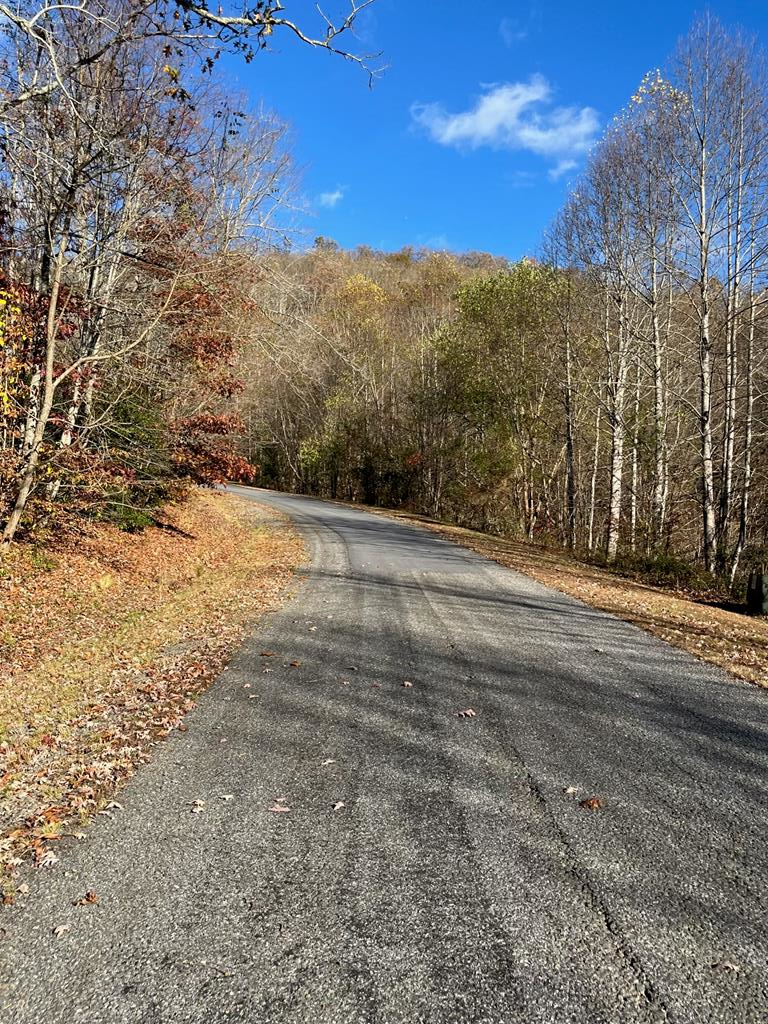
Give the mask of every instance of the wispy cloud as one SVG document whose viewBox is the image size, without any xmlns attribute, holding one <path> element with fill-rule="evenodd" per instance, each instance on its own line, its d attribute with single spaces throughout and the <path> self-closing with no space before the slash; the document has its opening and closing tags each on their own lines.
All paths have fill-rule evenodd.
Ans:
<svg viewBox="0 0 768 1024">
<path fill-rule="evenodd" d="M 425 248 L 440 251 L 446 251 L 450 249 L 450 244 L 446 234 L 441 233 L 436 235 L 427 237 L 422 240 L 420 238 L 420 242 Z"/>
<path fill-rule="evenodd" d="M 529 8 L 524 17 L 503 17 L 499 25 L 499 33 L 506 46 L 510 48 L 536 34 L 541 29 L 542 13 L 538 2 L 534 2 Z"/>
<path fill-rule="evenodd" d="M 516 19 L 504 17 L 500 23 L 499 28 L 499 32 L 506 46 L 511 48 L 517 43 L 525 40 L 528 36 L 528 28 Z"/>
<path fill-rule="evenodd" d="M 464 112 L 449 113 L 442 104 L 414 104 L 411 108 L 412 121 L 427 133 L 432 140 L 442 145 L 472 149 L 485 146 L 499 149 L 524 150 L 556 161 L 552 171 L 562 173 L 572 169 L 564 164 L 585 153 L 594 141 L 600 126 L 597 112 L 592 107 L 552 106 L 553 89 L 542 75 L 534 75 L 528 81 L 487 86 L 472 108 Z"/>
<path fill-rule="evenodd" d="M 328 208 L 333 208 L 337 206 L 340 201 L 344 198 L 346 191 L 346 187 L 338 186 L 335 190 L 321 193 L 318 198 L 318 201 L 321 206 Z"/>
<path fill-rule="evenodd" d="M 565 174 L 574 169 L 578 166 L 578 161 L 571 159 L 561 159 L 557 164 L 548 171 L 548 176 L 551 181 L 556 181 Z"/>
</svg>

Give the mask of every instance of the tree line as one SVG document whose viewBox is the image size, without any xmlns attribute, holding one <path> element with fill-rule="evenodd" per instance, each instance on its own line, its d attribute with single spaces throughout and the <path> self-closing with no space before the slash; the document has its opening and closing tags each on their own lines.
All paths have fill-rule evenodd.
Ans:
<svg viewBox="0 0 768 1024">
<path fill-rule="evenodd" d="M 82 515 L 110 519 L 129 528 L 144 525 L 184 479 L 205 483 L 252 476 L 253 470 L 234 446 L 241 428 L 231 400 L 242 387 L 234 368 L 236 350 L 248 340 L 249 323 L 257 317 L 261 256 L 280 239 L 280 212 L 295 182 L 284 125 L 271 112 L 247 107 L 227 90 L 216 68 L 226 52 L 249 62 L 276 37 L 349 60 L 376 74 L 369 58 L 343 46 L 356 18 L 373 0 L 351 1 L 346 18 L 335 24 L 318 12 L 315 27 L 291 19 L 279 0 L 209 6 L 189 0 L 77 0 L 68 4 L 21 2 L 0 4 L 0 531 L 5 549 L 21 529 L 29 533 Z"/>
<path fill-rule="evenodd" d="M 344 252 L 323 238 L 307 254 L 275 254 L 267 264 L 259 296 L 267 320 L 241 365 L 246 387 L 238 403 L 247 426 L 248 453 L 261 466 L 261 481 L 298 491 L 409 507 L 468 526 L 552 541 L 608 559 L 684 559 L 733 584 L 744 569 L 766 558 L 766 277 L 768 249 L 768 111 L 762 51 L 754 42 L 706 17 L 695 25 L 665 68 L 649 73 L 596 147 L 535 258 L 512 264 L 481 255 Z"/>
<path fill-rule="evenodd" d="M 0 77 L 0 520 L 4 542 L 85 514 L 140 528 L 183 481 L 254 480 L 291 490 L 405 507 L 481 529 L 552 542 L 608 560 L 683 558 L 734 585 L 746 569 L 766 558 L 766 281 L 768 177 L 766 86 L 760 47 L 707 17 L 695 25 L 664 69 L 648 74 L 594 151 L 534 258 L 514 263 L 481 253 L 343 251 L 327 238 L 304 250 L 290 249 L 282 214 L 296 188 L 286 130 L 279 118 L 228 93 L 216 68 L 224 52 L 250 62 L 275 34 L 349 59 L 373 74 L 373 59 L 344 49 L 344 36 L 368 3 L 353 3 L 341 24 L 321 23 L 317 34 L 289 18 L 279 2 L 215 7 L 178 0 L 85 0 L 71 5 L 3 4 Z"/>
</svg>

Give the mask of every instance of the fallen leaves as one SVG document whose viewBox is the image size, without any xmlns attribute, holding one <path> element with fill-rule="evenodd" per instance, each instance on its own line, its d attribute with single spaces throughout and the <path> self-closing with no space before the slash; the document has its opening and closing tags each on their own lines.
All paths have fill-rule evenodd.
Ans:
<svg viewBox="0 0 768 1024">
<path fill-rule="evenodd" d="M 269 657 L 276 657 L 276 652 L 269 650 L 265 650 L 260 652 L 260 657 L 266 658 Z"/>
<path fill-rule="evenodd" d="M 603 800 L 596 796 L 585 798 L 579 801 L 578 805 L 580 809 L 590 811 L 598 811 L 604 809 L 604 804 Z"/>
<path fill-rule="evenodd" d="M 333 807 L 333 811 L 336 812 L 346 807 L 345 801 L 337 801 Z"/>
<path fill-rule="evenodd" d="M 74 906 L 82 906 L 98 904 L 99 902 L 99 898 L 95 891 L 89 890 L 81 897 L 72 902 Z"/>
<path fill-rule="evenodd" d="M 170 511 L 177 531 L 149 529 L 142 535 L 129 535 L 108 527 L 90 527 L 69 547 L 57 548 L 58 568 L 46 573 L 27 573 L 25 544 L 17 545 L 8 557 L 9 577 L 0 579 L 0 620 L 12 623 L 13 646 L 0 634 L 0 880 L 15 878 L 18 855 L 32 857 L 39 868 L 57 863 L 49 845 L 97 814 L 112 815 L 122 808 L 104 802 L 147 758 L 152 744 L 173 730 L 188 731 L 183 715 L 194 707 L 196 695 L 217 675 L 247 624 L 265 609 L 276 608 L 295 579 L 293 569 L 304 555 L 299 536 L 273 512 L 228 496 L 194 492 L 190 501 Z M 113 581 L 108 591 L 92 587 L 93 575 L 107 569 Z"/>
<path fill-rule="evenodd" d="M 413 687 L 413 683 L 407 680 L 402 682 L 402 687 L 407 688 L 411 688 Z"/>
<path fill-rule="evenodd" d="M 321 767 L 325 767 L 337 763 L 335 759 L 328 758 L 321 763 Z"/>
<path fill-rule="evenodd" d="M 726 959 L 716 962 L 711 965 L 712 969 L 720 972 L 731 973 L 738 975 L 741 971 L 741 967 L 732 961 Z"/>
<path fill-rule="evenodd" d="M 277 802 L 267 809 L 269 812 L 278 814 L 285 813 L 289 813 L 292 809 L 284 803 Z"/>
<path fill-rule="evenodd" d="M 470 707 L 465 709 L 454 712 L 454 717 L 463 718 L 473 718 L 477 717 L 477 712 L 472 708 Z"/>
<path fill-rule="evenodd" d="M 68 924 L 61 924 L 52 928 L 52 933 L 55 938 L 60 938 L 71 930 L 71 926 Z"/>
<path fill-rule="evenodd" d="M 205 809 L 205 800 L 197 799 L 193 801 L 191 808 L 191 813 L 196 814 L 202 813 Z"/>
<path fill-rule="evenodd" d="M 297 660 L 294 660 L 290 662 L 290 667 L 292 667 L 297 668 L 301 666 L 301 661 Z"/>
</svg>

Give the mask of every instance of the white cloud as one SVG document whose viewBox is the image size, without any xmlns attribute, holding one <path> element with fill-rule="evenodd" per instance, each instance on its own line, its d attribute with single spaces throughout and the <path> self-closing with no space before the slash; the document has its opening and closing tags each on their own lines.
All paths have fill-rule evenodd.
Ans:
<svg viewBox="0 0 768 1024">
<path fill-rule="evenodd" d="M 507 83 L 488 86 L 472 108 L 464 112 L 451 114 L 440 104 L 414 104 L 411 109 L 412 121 L 427 132 L 432 140 L 442 145 L 474 149 L 484 146 L 528 151 L 557 161 L 555 171 L 567 161 L 585 153 L 593 142 L 599 129 L 599 117 L 592 107 L 552 107 L 552 87 L 542 75 L 534 75 L 527 82 Z M 563 166 L 560 174 L 570 169 Z"/>
<path fill-rule="evenodd" d="M 548 176 L 551 181 L 556 181 L 565 174 L 574 169 L 578 166 L 577 161 L 572 159 L 561 159 L 557 164 L 548 171 Z"/>
<path fill-rule="evenodd" d="M 499 25 L 499 33 L 506 46 L 510 48 L 528 39 L 532 36 L 538 34 L 542 26 L 543 16 L 539 0 L 534 0 L 527 9 L 518 3 L 518 17 L 503 17 Z"/>
<path fill-rule="evenodd" d="M 440 251 L 446 251 L 450 249 L 450 245 L 447 236 L 443 233 L 426 238 L 421 244 L 428 249 Z"/>
<path fill-rule="evenodd" d="M 522 26 L 520 22 L 516 19 L 504 17 L 500 23 L 499 28 L 499 32 L 506 46 L 511 48 L 515 43 L 523 41 L 528 37 L 528 29 Z"/>
<path fill-rule="evenodd" d="M 333 208 L 343 199 L 347 188 L 339 186 L 333 191 L 326 192 L 319 194 L 318 201 L 322 207 Z"/>
</svg>

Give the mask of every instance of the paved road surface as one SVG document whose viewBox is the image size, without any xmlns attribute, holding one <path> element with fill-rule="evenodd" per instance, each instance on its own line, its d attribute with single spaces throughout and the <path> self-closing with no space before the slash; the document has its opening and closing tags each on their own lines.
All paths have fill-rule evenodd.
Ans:
<svg viewBox="0 0 768 1024">
<path fill-rule="evenodd" d="M 263 623 L 189 719 L 189 732 L 171 737 L 121 796 L 124 812 L 98 822 L 54 871 L 37 873 L 27 907 L 3 915 L 0 1019 L 4 1024 L 234 1022 L 257 1024 L 461 1024 L 645 1022 L 763 1022 L 768 1020 L 767 693 L 733 681 L 634 629 L 416 528 L 311 499 L 240 490 L 289 512 L 305 532 L 313 557 L 307 581 L 289 605 Z M 579 810 L 578 798 L 595 795 L 605 802 L 603 811 Z M 74 908 L 71 900 L 93 888 L 101 904 Z M 267 811 L 279 798 L 292 807 L 288 814 Z M 64 922 L 72 930 L 55 940 L 50 929 Z M 472 720 L 453 716 L 467 706 L 478 712 Z M 196 799 L 206 800 L 203 813 L 189 812 Z"/>
</svg>

